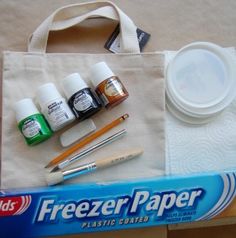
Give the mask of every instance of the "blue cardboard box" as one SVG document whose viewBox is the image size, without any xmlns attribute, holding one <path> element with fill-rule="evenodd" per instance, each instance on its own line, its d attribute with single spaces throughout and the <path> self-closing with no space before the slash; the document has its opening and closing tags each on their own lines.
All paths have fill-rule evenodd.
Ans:
<svg viewBox="0 0 236 238">
<path fill-rule="evenodd" d="M 20 189 L 2 190 L 0 196 L 0 221 L 1 237 L 37 237 L 57 235 L 83 233 L 144 227 L 195 221 L 211 219 L 225 209 L 231 202 L 235 196 L 236 182 L 236 173 L 232 172 L 226 172 L 222 173 L 214 173 L 198 174 L 191 176 L 174 176 L 128 181 L 105 183 L 93 183 L 78 185 L 72 185 L 26 189 Z M 11 228 L 14 223 L 14 229 Z"/>
</svg>

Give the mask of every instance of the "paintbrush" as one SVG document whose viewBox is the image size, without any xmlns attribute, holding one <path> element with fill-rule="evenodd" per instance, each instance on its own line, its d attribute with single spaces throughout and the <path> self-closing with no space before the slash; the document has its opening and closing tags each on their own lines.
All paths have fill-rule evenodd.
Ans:
<svg viewBox="0 0 236 238">
<path fill-rule="evenodd" d="M 123 162 L 127 161 L 143 153 L 143 149 L 137 148 L 139 149 L 135 149 L 127 151 L 119 155 L 114 156 L 106 158 L 82 165 L 68 170 L 49 173 L 46 176 L 46 180 L 48 185 L 54 185 L 62 182 L 66 180 L 86 173 L 91 172 L 95 170 L 105 168 Z"/>
<path fill-rule="evenodd" d="M 68 166 L 87 155 L 109 144 L 115 141 L 126 134 L 128 132 L 124 129 L 123 129 L 101 141 L 90 147 L 82 151 L 69 159 L 66 160 L 60 163 L 55 167 L 51 170 L 51 172 L 55 172 Z"/>
</svg>

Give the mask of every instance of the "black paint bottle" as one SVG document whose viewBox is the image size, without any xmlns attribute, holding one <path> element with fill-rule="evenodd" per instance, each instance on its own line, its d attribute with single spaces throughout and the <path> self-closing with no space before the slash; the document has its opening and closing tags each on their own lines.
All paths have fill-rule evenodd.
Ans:
<svg viewBox="0 0 236 238">
<path fill-rule="evenodd" d="M 75 115 L 79 120 L 83 120 L 90 117 L 101 109 L 101 104 L 98 98 L 95 94 L 84 81 L 81 77 L 79 73 L 75 73 L 68 75 L 63 81 L 63 88 L 66 96 L 68 100 L 68 103 L 70 107 Z"/>
</svg>

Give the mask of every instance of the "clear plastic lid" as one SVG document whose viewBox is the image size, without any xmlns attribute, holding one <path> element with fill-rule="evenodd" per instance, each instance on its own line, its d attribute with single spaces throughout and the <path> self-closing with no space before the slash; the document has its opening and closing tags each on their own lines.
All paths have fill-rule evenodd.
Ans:
<svg viewBox="0 0 236 238">
<path fill-rule="evenodd" d="M 170 62 L 167 68 L 166 76 L 167 78 L 166 92 L 170 102 L 171 100 L 172 107 L 174 106 L 183 113 L 192 117 L 203 118 L 203 119 L 217 114 L 230 104 L 235 97 L 236 93 L 235 67 L 233 57 L 224 49 L 214 44 L 205 42 L 197 42 L 186 46 L 178 51 L 175 57 Z"/>
</svg>

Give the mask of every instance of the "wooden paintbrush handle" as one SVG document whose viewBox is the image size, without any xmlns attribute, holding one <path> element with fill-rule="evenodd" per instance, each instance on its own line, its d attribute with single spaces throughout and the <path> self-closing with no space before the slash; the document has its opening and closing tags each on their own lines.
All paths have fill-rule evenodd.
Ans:
<svg viewBox="0 0 236 238">
<path fill-rule="evenodd" d="M 106 158 L 99 160 L 96 161 L 96 165 L 97 169 L 108 167 L 119 163 L 124 162 L 133 158 L 137 156 L 142 154 L 143 153 L 143 149 L 139 149 L 141 148 L 137 149 L 130 150 L 119 155 L 114 156 Z"/>
</svg>

